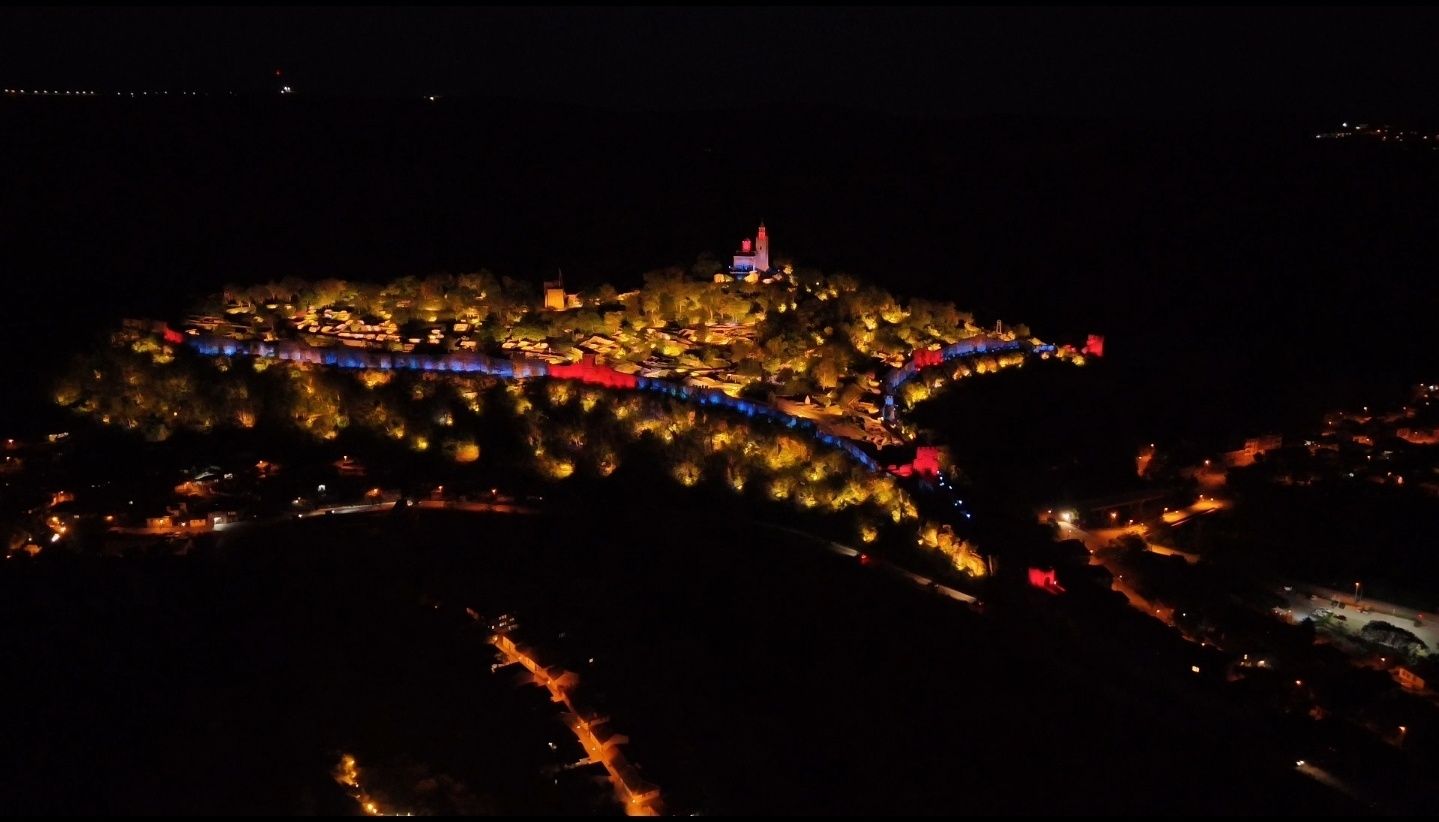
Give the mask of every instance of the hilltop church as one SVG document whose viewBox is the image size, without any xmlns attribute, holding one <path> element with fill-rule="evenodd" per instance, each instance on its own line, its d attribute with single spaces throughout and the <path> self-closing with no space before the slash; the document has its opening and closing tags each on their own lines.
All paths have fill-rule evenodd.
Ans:
<svg viewBox="0 0 1439 822">
<path fill-rule="evenodd" d="M 757 235 L 753 240 L 746 238 L 741 241 L 740 250 L 734 255 L 731 270 L 736 276 L 743 276 L 752 272 L 760 274 L 764 274 L 770 270 L 769 250 L 769 242 L 765 227 L 762 222 L 758 227 Z"/>
<path fill-rule="evenodd" d="M 722 274 L 716 275 L 716 280 L 739 279 L 754 283 L 770 271 L 769 242 L 765 226 L 762 222 L 758 227 L 756 238 L 742 238 L 738 252 L 734 254 L 729 276 Z"/>
</svg>

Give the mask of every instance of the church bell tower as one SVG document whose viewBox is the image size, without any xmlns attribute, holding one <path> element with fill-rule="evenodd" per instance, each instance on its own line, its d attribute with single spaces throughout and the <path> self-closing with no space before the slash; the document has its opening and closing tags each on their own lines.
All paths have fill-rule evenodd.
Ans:
<svg viewBox="0 0 1439 822">
<path fill-rule="evenodd" d="M 766 272 L 770 270 L 769 256 L 769 244 L 766 229 L 762 221 L 758 228 L 757 235 L 755 239 L 755 257 L 754 264 L 755 270 L 762 272 Z"/>
</svg>

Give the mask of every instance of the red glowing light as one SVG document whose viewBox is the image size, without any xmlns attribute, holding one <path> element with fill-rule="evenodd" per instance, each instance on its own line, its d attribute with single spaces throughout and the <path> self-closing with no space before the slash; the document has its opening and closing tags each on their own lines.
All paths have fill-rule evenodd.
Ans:
<svg viewBox="0 0 1439 822">
<path fill-rule="evenodd" d="M 633 389 L 637 387 L 637 378 L 633 375 L 621 373 L 607 366 L 596 364 L 594 354 L 587 354 L 576 364 L 551 365 L 548 370 L 549 376 L 555 378 L 577 380 L 588 384 L 599 385 L 607 387 Z"/>
<path fill-rule="evenodd" d="M 746 238 L 741 241 L 741 252 L 747 254 L 752 253 L 753 243 L 751 239 Z"/>
<path fill-rule="evenodd" d="M 943 361 L 943 353 L 939 350 L 920 349 L 913 352 L 912 363 L 916 369 L 940 365 Z"/>
<path fill-rule="evenodd" d="M 1104 353 L 1104 337 L 1101 335 L 1089 334 L 1083 350 L 1083 354 L 1098 357 L 1103 357 Z"/>
<path fill-rule="evenodd" d="M 916 449 L 916 456 L 912 464 L 914 473 L 930 478 L 936 477 L 941 470 L 939 460 L 939 448 L 932 446 L 921 446 Z"/>
<path fill-rule="evenodd" d="M 1034 587 L 1056 595 L 1066 590 L 1059 584 L 1054 570 L 1031 567 L 1027 571 L 1029 584 Z"/>
<path fill-rule="evenodd" d="M 172 344 L 182 344 L 185 340 L 183 334 L 166 326 L 163 328 L 162 335 L 165 342 Z"/>
<path fill-rule="evenodd" d="M 916 456 L 912 462 L 898 465 L 889 465 L 886 470 L 900 477 L 908 477 L 917 475 L 929 479 L 933 479 L 938 476 L 941 470 L 940 459 L 940 448 L 933 446 L 918 446 L 916 450 Z"/>
</svg>

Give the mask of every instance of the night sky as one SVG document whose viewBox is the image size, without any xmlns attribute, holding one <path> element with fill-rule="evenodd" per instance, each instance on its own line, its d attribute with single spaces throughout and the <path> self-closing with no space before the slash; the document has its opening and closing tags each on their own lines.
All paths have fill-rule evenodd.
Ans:
<svg viewBox="0 0 1439 822">
<path fill-rule="evenodd" d="M 276 67 L 299 93 L 354 96 L 471 95 L 658 110 L 804 104 L 843 105 L 893 112 L 961 116 L 974 113 L 1103 114 L 1298 111 L 1325 115 L 1403 118 L 1426 114 L 1439 94 L 1439 72 L 1431 71 L 1439 16 L 1432 11 L 1277 10 L 1250 11 L 830 10 L 328 10 L 0 11 L 0 76 L 6 86 L 263 92 L 275 90 Z"/>
<path fill-rule="evenodd" d="M 1184 429 L 1230 428 L 1229 415 L 1311 414 L 1349 390 L 1368 399 L 1434 373 L 1425 349 L 1370 339 L 1332 349 L 1331 336 L 1357 316 L 1415 329 L 1432 318 L 1439 152 L 1343 150 L 1312 135 L 1346 121 L 1437 129 L 1439 12 L 1327 10 L 1193 11 L 703 9 L 639 10 L 303 10 L 0 10 L 0 87 L 111 91 L 103 101 L 0 97 L 0 272 L 11 275 L 0 345 L 36 347 L 58 363 L 116 316 L 169 314 L 226 283 L 339 276 L 369 281 L 484 268 L 534 283 L 560 269 L 577 285 L 637 283 L 641 272 L 725 251 L 764 218 L 782 252 L 825 271 L 851 270 L 902 293 L 953 300 L 986 320 L 1023 321 L 1056 337 L 1103 331 L 1131 367 L 1162 382 L 1163 408 L 1134 403 L 1129 414 Z M 1298 341 L 1330 352 L 1297 374 L 1288 347 Z M 147 91 L 208 93 L 208 99 L 129 100 L 112 93 Z M 1240 367 L 1263 392 L 1224 393 Z M 48 370 L 17 361 L 0 381 Z M 64 324 L 52 318 L 57 293 L 68 294 Z M 0 423 L 33 416 L 0 403 Z M 1180 385 L 1163 377 L 1179 362 L 1189 378 Z M 1219 414 L 1214 396 L 1240 406 Z"/>
</svg>

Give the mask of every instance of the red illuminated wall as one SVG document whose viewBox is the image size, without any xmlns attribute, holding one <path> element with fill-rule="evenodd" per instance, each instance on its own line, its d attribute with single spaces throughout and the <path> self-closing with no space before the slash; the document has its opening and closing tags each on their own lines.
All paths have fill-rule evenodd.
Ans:
<svg viewBox="0 0 1439 822">
<path fill-rule="evenodd" d="M 185 340 L 183 334 L 166 326 L 162 331 L 164 341 L 171 344 L 182 344 Z"/>
<path fill-rule="evenodd" d="M 635 376 L 621 373 L 607 366 L 595 364 L 594 355 L 586 354 L 579 363 L 567 365 L 550 365 L 548 369 L 549 376 L 554 378 L 578 380 L 584 383 L 609 387 L 633 389 L 637 387 L 637 380 Z"/>
<path fill-rule="evenodd" d="M 939 365 L 943 362 L 943 355 L 941 350 L 922 350 L 913 351 L 912 363 L 917 368 L 921 368 Z"/>
<path fill-rule="evenodd" d="M 941 469 L 939 458 L 939 448 L 932 446 L 921 446 L 916 449 L 916 456 L 912 464 L 914 473 L 930 478 L 936 477 Z"/>
<path fill-rule="evenodd" d="M 1103 357 L 1104 353 L 1104 338 L 1102 335 L 1088 334 L 1086 345 L 1083 349 L 1083 354 L 1097 357 Z"/>
<path fill-rule="evenodd" d="M 910 463 L 888 466 L 887 470 L 900 477 L 920 476 L 930 479 L 937 477 L 941 470 L 940 459 L 940 448 L 932 446 L 921 446 L 916 448 L 916 458 Z"/>
<path fill-rule="evenodd" d="M 1059 584 L 1054 570 L 1029 567 L 1028 572 L 1028 580 L 1030 585 L 1053 594 L 1057 594 L 1066 590 Z"/>
</svg>

